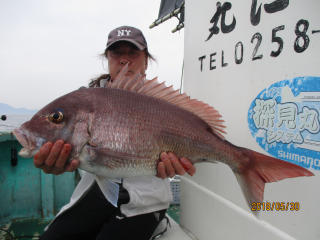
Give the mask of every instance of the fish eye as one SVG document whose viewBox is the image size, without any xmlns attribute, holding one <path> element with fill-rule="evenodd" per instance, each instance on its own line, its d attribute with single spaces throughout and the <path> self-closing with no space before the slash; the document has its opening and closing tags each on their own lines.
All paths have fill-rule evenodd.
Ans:
<svg viewBox="0 0 320 240">
<path fill-rule="evenodd" d="M 60 123 L 63 119 L 63 112 L 60 110 L 57 109 L 55 110 L 51 113 L 50 112 L 49 119 L 50 121 L 54 123 Z"/>
</svg>

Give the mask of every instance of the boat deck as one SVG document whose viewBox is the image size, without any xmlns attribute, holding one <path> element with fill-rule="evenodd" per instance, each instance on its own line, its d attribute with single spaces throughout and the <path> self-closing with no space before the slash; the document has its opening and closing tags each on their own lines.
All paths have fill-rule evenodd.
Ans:
<svg viewBox="0 0 320 240">
<path fill-rule="evenodd" d="M 44 233 L 44 229 L 50 221 L 43 222 L 41 219 L 17 219 L 12 221 L 12 222 L 0 227 L 9 232 L 13 238 L 19 236 L 40 236 Z M 170 220 L 171 227 L 168 227 L 168 231 L 158 238 L 156 239 L 163 240 L 185 240 L 196 239 L 193 237 L 188 235 L 188 233 L 183 230 L 179 225 L 180 211 L 180 205 L 171 205 L 167 212 L 167 215 Z M 0 240 L 11 240 L 10 235 L 3 231 L 0 231 Z M 18 239 L 38 239 L 37 237 L 31 238 L 24 238 L 22 237 Z"/>
</svg>

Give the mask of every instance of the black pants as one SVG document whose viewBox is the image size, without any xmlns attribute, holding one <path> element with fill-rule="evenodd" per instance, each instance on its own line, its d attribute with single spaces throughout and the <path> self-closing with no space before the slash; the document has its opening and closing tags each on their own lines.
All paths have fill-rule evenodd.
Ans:
<svg viewBox="0 0 320 240">
<path fill-rule="evenodd" d="M 120 205 L 128 203 L 130 199 L 119 199 L 117 208 L 106 200 L 97 183 L 94 183 L 90 190 L 72 207 L 57 217 L 51 224 L 48 229 L 40 238 L 40 240 L 74 240 L 72 239 L 81 240 L 124 240 L 128 239 L 133 240 L 149 240 L 153 234 L 160 221 L 165 217 L 166 209 L 153 213 L 144 214 L 131 217 L 127 217 L 121 218 Z"/>
</svg>

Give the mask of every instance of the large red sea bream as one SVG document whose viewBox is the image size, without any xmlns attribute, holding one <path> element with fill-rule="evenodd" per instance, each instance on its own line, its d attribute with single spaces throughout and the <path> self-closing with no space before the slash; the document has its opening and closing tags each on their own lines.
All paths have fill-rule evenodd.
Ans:
<svg viewBox="0 0 320 240">
<path fill-rule="evenodd" d="M 128 69 L 126 65 L 113 82 L 109 82 L 105 88 L 93 88 L 76 90 L 57 99 L 46 106 L 34 115 L 32 119 L 13 131 L 15 136 L 24 148 L 19 154 L 24 157 L 33 157 L 44 143 L 48 141 L 54 142 L 61 139 L 67 143 L 71 144 L 72 150 L 68 160 L 77 159 L 81 162 L 79 168 L 94 174 L 99 185 L 108 200 L 116 206 L 118 193 L 118 182 L 120 178 L 145 175 L 156 175 L 161 152 L 173 152 L 179 157 L 187 157 L 193 164 L 204 162 L 221 162 L 227 164 L 235 174 L 249 207 L 254 202 L 262 202 L 265 183 L 273 182 L 288 178 L 303 176 L 314 176 L 311 172 L 299 166 L 240 147 L 235 146 L 225 140 L 222 134 L 224 127 L 219 113 L 212 107 L 195 99 L 191 100 L 186 94 L 181 94 L 170 87 L 158 83 L 156 79 L 147 82 L 138 72 L 130 78 L 124 77 Z M 257 216 L 260 212 L 254 212 Z"/>
</svg>

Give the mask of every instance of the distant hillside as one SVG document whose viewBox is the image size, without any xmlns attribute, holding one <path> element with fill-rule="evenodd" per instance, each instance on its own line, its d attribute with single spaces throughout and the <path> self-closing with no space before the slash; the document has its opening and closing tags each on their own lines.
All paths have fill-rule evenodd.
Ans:
<svg viewBox="0 0 320 240">
<path fill-rule="evenodd" d="M 10 114 L 34 114 L 39 110 L 30 110 L 23 108 L 19 108 L 17 109 L 10 106 L 8 104 L 0 103 L 0 117 L 1 115 Z"/>
</svg>

